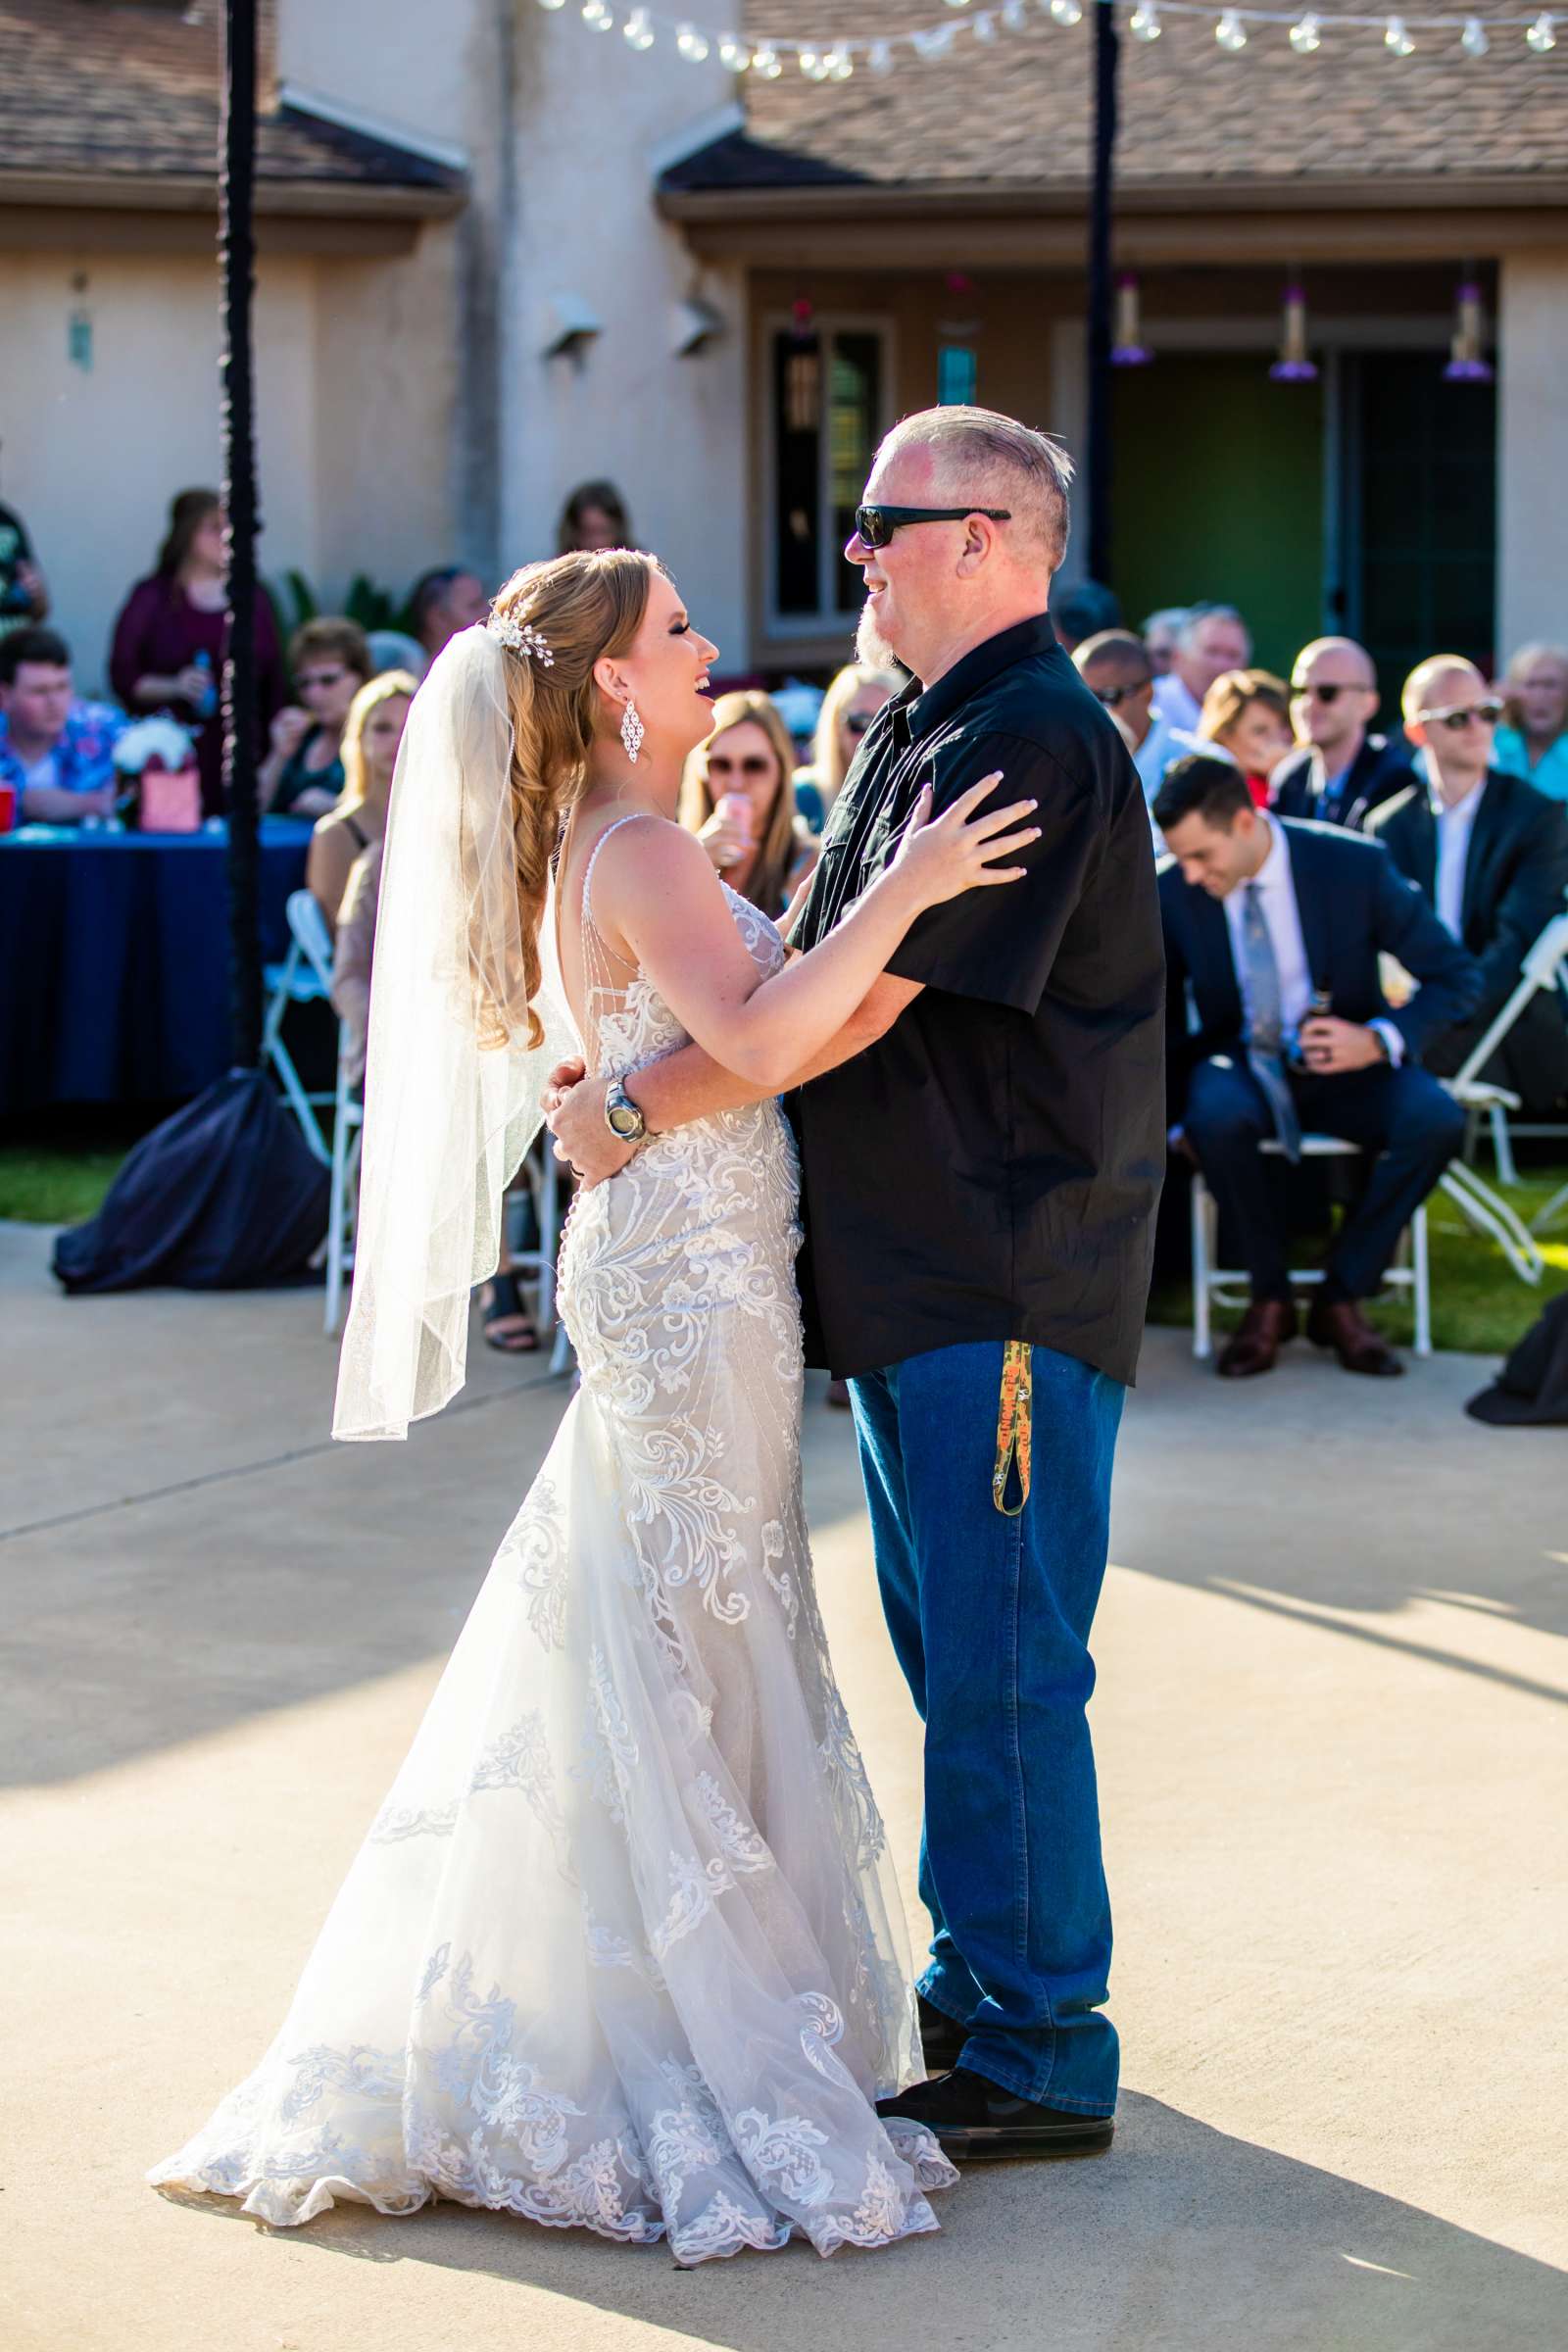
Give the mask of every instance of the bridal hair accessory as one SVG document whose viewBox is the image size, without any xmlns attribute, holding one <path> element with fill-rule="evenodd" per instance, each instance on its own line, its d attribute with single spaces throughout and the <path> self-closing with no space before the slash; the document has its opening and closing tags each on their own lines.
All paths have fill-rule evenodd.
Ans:
<svg viewBox="0 0 1568 2352">
<path fill-rule="evenodd" d="M 633 701 L 627 701 L 620 727 L 620 737 L 628 759 L 633 764 L 637 763 L 646 730 Z"/>
<path fill-rule="evenodd" d="M 510 650 L 546 667 L 554 666 L 555 657 L 546 640 L 533 624 L 517 621 L 514 615 L 492 612 L 486 623 L 487 630 Z"/>
</svg>

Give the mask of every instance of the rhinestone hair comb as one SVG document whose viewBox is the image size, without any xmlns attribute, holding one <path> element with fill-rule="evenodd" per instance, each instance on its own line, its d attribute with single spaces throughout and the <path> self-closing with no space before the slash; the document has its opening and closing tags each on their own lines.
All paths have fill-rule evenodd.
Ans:
<svg viewBox="0 0 1568 2352">
<path fill-rule="evenodd" d="M 546 667 L 554 666 L 555 657 L 546 640 L 533 624 L 519 621 L 511 614 L 503 614 L 492 612 L 486 623 L 488 631 L 510 650 Z"/>
</svg>

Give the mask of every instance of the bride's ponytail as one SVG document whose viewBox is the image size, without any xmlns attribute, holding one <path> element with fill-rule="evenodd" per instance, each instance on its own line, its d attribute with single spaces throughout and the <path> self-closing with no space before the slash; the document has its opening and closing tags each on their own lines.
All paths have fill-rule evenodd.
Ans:
<svg viewBox="0 0 1568 2352">
<path fill-rule="evenodd" d="M 470 964 L 480 1003 L 481 1042 L 498 1047 L 521 1033 L 536 1048 L 542 1035 L 534 1004 L 542 978 L 538 938 L 553 858 L 564 818 L 583 788 L 591 744 L 603 714 L 593 671 L 599 660 L 627 651 L 643 621 L 655 558 L 621 549 L 569 555 L 524 567 L 510 578 L 495 599 L 490 626 L 506 648 L 505 671 L 513 742 L 510 807 L 519 926 L 505 951 L 497 951 L 493 927 L 477 916 L 470 928 Z"/>
</svg>

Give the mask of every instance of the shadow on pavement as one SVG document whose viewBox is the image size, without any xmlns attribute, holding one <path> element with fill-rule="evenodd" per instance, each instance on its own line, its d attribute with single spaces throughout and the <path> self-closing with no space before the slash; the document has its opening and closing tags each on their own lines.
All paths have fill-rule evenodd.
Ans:
<svg viewBox="0 0 1568 2352">
<path fill-rule="evenodd" d="M 658 2248 L 630 2249 L 444 2203 L 402 2221 L 341 2206 L 287 2237 L 319 2254 L 374 2263 L 411 2262 L 486 2275 L 732 2352 L 974 2351 L 1038 2344 L 1058 2352 L 1446 2352 L 1554 2344 L 1568 2339 L 1568 2275 L 1338 2176 L 1218 2132 L 1152 2099 L 1124 2093 L 1117 2143 L 1110 2156 L 1090 2163 L 974 2168 L 938 2203 L 943 2232 L 873 2254 L 843 2253 L 825 2264 L 803 2242 L 774 2257 L 749 2254 L 683 2273 Z M 215 2218 L 238 2219 L 237 2209 L 210 2200 L 181 2200 Z"/>
</svg>

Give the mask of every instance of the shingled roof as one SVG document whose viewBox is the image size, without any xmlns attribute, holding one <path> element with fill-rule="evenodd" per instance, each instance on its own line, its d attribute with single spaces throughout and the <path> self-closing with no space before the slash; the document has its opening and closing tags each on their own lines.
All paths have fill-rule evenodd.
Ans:
<svg viewBox="0 0 1568 2352">
<path fill-rule="evenodd" d="M 1324 8 L 1322 48 L 1306 58 L 1292 51 L 1283 25 L 1251 25 L 1246 49 L 1229 55 L 1215 44 L 1212 21 L 1165 17 L 1158 41 L 1123 39 L 1118 180 L 1122 190 L 1285 188 L 1362 181 L 1376 184 L 1381 202 L 1398 202 L 1399 183 L 1487 182 L 1492 200 L 1525 199 L 1543 177 L 1568 176 L 1568 39 L 1544 57 L 1530 51 L 1518 26 L 1494 30 L 1491 52 L 1479 61 L 1459 53 L 1456 34 L 1424 35 L 1408 59 L 1390 54 L 1376 30 L 1340 28 Z M 993 7 L 994 40 L 976 41 L 967 18 L 953 17 L 954 44 L 941 60 L 921 61 L 901 47 L 892 71 L 878 76 L 861 61 L 847 83 L 811 83 L 790 62 L 777 81 L 745 76 L 746 134 L 716 141 L 664 175 L 666 193 L 692 193 L 845 180 L 903 189 L 1069 192 L 1088 183 L 1093 10 L 1074 27 L 1059 26 L 1034 6 L 1019 31 L 1004 30 Z M 852 0 L 833 26 L 820 0 L 801 38 L 820 20 L 823 45 L 847 34 L 892 34 L 943 17 L 933 0 Z M 745 29 L 756 43 L 778 29 L 777 0 L 751 0 Z"/>
<path fill-rule="evenodd" d="M 106 5 L 104 0 L 0 0 L 0 201 L 210 203 L 215 200 L 219 120 L 220 5 L 208 5 L 193 23 L 172 7 Z M 335 199 L 354 211 L 386 204 L 404 211 L 440 212 L 462 201 L 465 175 L 416 151 L 279 104 L 271 72 L 273 4 L 263 0 L 259 56 L 258 210 L 329 209 Z"/>
</svg>

